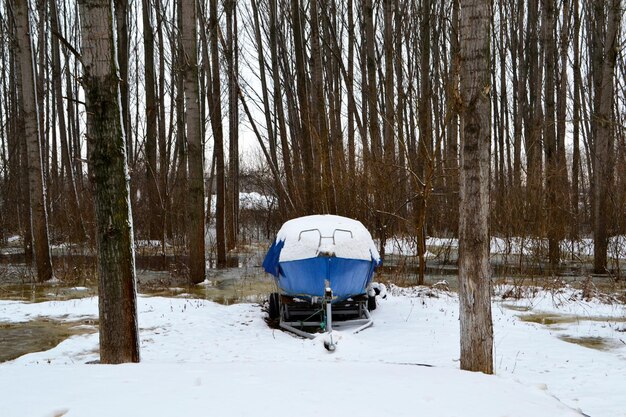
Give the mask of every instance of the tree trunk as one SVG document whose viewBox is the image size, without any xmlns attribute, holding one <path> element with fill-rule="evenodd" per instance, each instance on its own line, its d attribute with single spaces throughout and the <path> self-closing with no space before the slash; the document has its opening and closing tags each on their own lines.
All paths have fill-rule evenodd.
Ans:
<svg viewBox="0 0 626 417">
<path fill-rule="evenodd" d="M 175 92 L 175 116 L 176 136 L 174 148 L 173 165 L 175 181 L 172 199 L 172 216 L 173 230 L 178 230 L 181 241 L 188 243 L 190 238 L 186 236 L 189 229 L 187 218 L 188 218 L 188 210 L 186 194 L 188 187 L 188 153 L 186 140 L 185 123 L 186 119 L 185 112 L 185 86 L 184 79 L 185 75 L 183 71 L 173 71 L 172 74 Z M 185 55 L 183 49 L 180 29 L 176 34 L 171 34 L 170 43 L 176 46 L 175 57 L 176 67 L 182 69 L 185 65 Z M 175 4 L 176 14 L 176 23 L 179 28 L 183 28 L 183 23 L 181 11 L 181 0 L 176 0 Z"/>
<path fill-rule="evenodd" d="M 261 99 L 263 106 L 267 135 L 267 139 L 269 143 L 269 153 L 270 159 L 266 162 L 274 167 L 278 167 L 277 143 L 272 121 L 272 113 L 270 110 L 270 93 L 267 84 L 265 56 L 261 34 L 262 29 L 260 23 L 258 7 L 256 1 L 252 0 L 250 3 L 254 26 L 254 33 L 258 58 L 259 76 L 261 83 Z M 284 216 L 287 216 L 289 206 L 288 201 L 288 196 L 282 192 L 281 180 L 280 176 L 274 175 L 273 181 L 279 198 L 278 204 L 280 213 Z"/>
<path fill-rule="evenodd" d="M 315 202 L 318 197 L 317 189 L 319 184 L 318 179 L 319 171 L 313 162 L 312 139 L 312 119 L 310 113 L 310 92 L 306 64 L 308 60 L 306 51 L 305 38 L 303 24 L 304 21 L 299 0 L 290 0 L 292 16 L 293 44 L 295 58 L 297 94 L 301 129 L 301 158 L 303 167 L 304 183 L 304 189 L 302 193 L 305 197 L 304 212 L 310 214 L 314 212 L 318 206 Z"/>
<path fill-rule="evenodd" d="M 163 18 L 161 14 L 161 0 L 155 0 L 157 20 L 157 32 L 159 56 L 159 67 L 158 98 L 157 102 L 158 108 L 158 134 L 159 156 L 159 175 L 161 212 L 162 214 L 161 236 L 163 250 L 165 246 L 165 237 L 172 234 L 168 232 L 168 224 L 171 225 L 171 215 L 169 211 L 171 204 L 169 196 L 168 181 L 171 141 L 168 141 L 166 126 L 165 105 L 165 59 L 163 51 L 164 46 L 163 25 Z M 173 108 L 169 114 L 174 113 Z"/>
<path fill-rule="evenodd" d="M 489 174 L 491 130 L 490 121 L 489 45 L 491 13 L 490 1 L 485 0 L 460 0 L 460 45 L 461 63 L 460 76 L 462 108 L 462 143 L 460 185 L 459 282 L 461 350 L 461 369 L 482 372 L 489 374 L 493 373 L 493 331 L 491 313 L 489 255 Z"/>
<path fill-rule="evenodd" d="M 69 195 L 70 211 L 69 215 L 71 228 L 70 235 L 74 241 L 85 242 L 87 235 L 79 202 L 74 173 L 74 168 L 71 160 L 68 133 L 63 103 L 62 88 L 62 78 L 60 62 L 60 42 L 57 38 L 52 41 L 52 71 L 54 92 L 57 108 L 56 108 L 59 125 L 59 129 L 62 165 L 62 171 L 66 174 L 69 187 L 70 197 Z M 59 33 L 59 19 L 56 1 L 50 0 L 51 18 L 51 29 L 53 34 Z M 61 187 L 60 190 L 65 190 L 65 187 Z M 72 104 L 68 105 L 71 109 Z"/>
<path fill-rule="evenodd" d="M 133 142 L 131 136 L 130 112 L 129 93 L 129 80 L 130 34 L 128 22 L 129 18 L 128 12 L 129 0 L 114 0 L 116 25 L 116 40 L 118 52 L 118 62 L 120 82 L 121 108 L 125 134 L 126 135 L 127 157 L 128 166 L 134 166 L 133 155 Z"/>
<path fill-rule="evenodd" d="M 582 84 L 582 78 L 580 64 L 580 15 L 578 1 L 573 1 L 573 28 L 574 32 L 572 40 L 573 44 L 573 81 L 574 85 L 573 90 L 573 154 L 572 158 L 571 195 L 572 213 L 570 219 L 570 233 L 572 239 L 578 239 L 580 227 L 579 208 L 579 197 L 580 189 L 579 185 L 580 171 L 580 137 L 581 115 L 581 96 L 580 91 Z"/>
<path fill-rule="evenodd" d="M 198 73 L 196 28 L 197 20 L 196 1 L 181 1 L 181 7 L 182 29 L 181 27 L 183 61 L 184 91 L 186 110 L 186 126 L 188 150 L 188 193 L 187 200 L 188 230 L 189 265 L 190 282 L 199 283 L 204 281 L 206 273 L 205 250 L 204 182 L 202 126 L 202 121 L 200 112 L 199 79 Z"/>
<path fill-rule="evenodd" d="M 160 200 L 159 195 L 157 164 L 157 138 L 158 134 L 157 123 L 158 112 L 156 99 L 154 47 L 154 35 L 152 21 L 151 5 L 149 0 L 142 0 L 143 31 L 144 37 L 145 77 L 145 98 L 146 120 L 145 159 L 147 198 L 149 218 L 148 231 L 149 239 L 160 240 L 163 234 L 163 205 Z"/>
<path fill-rule="evenodd" d="M 19 190 L 29 190 L 29 183 L 28 160 L 25 140 L 24 113 L 22 103 L 24 99 L 22 84 L 22 80 L 19 62 L 19 53 L 14 53 L 9 55 L 10 65 L 9 77 L 17 82 L 10 84 L 10 96 L 12 100 L 12 114 L 15 119 L 12 123 L 13 131 L 12 130 L 13 144 L 15 151 L 15 168 L 16 195 L 19 202 L 17 205 L 19 229 L 23 237 L 23 245 L 25 256 L 25 264 L 32 264 L 33 258 L 33 237 L 31 220 L 30 199 L 30 192 L 19 192 Z M 17 30 L 13 24 L 15 19 L 9 19 L 9 31 L 15 34 Z"/>
<path fill-rule="evenodd" d="M 284 173 L 285 171 L 287 193 L 292 201 L 295 199 L 296 186 L 295 186 L 287 130 L 281 90 L 278 57 L 278 33 L 279 29 L 277 13 L 277 0 L 270 0 L 269 3 L 270 26 L 269 31 L 269 43 L 271 54 L 272 77 L 273 87 L 273 98 L 278 128 L 278 132 L 280 139 L 283 162 Z"/>
<path fill-rule="evenodd" d="M 320 174 L 317 175 L 320 193 L 318 199 L 318 210 L 321 209 L 324 213 L 335 212 L 330 190 L 331 183 L 328 138 L 327 106 L 324 99 L 324 86 L 323 67 L 320 36 L 322 23 L 319 19 L 318 6 L 319 0 L 310 2 L 310 31 L 309 35 L 310 45 L 310 96 L 311 110 L 310 114 L 311 124 L 311 137 L 314 169 Z"/>
<path fill-rule="evenodd" d="M 540 226 L 542 222 L 541 209 L 541 200 L 543 193 L 542 179 L 543 175 L 542 152 L 542 110 L 541 106 L 542 74 L 540 63 L 540 53 L 538 49 L 538 29 L 539 23 L 538 0 L 530 0 L 528 7 L 527 30 L 525 56 L 526 72 L 523 79 L 527 76 L 529 96 L 524 113 L 526 117 L 524 122 L 526 127 L 525 138 L 526 142 L 527 172 L 526 191 L 527 203 L 527 232 L 536 235 L 540 233 Z"/>
<path fill-rule="evenodd" d="M 221 91 L 218 43 L 219 31 L 219 26 L 217 6 L 217 0 L 210 0 L 209 30 L 211 37 L 212 80 L 211 80 L 214 105 L 211 111 L 211 117 L 214 135 L 214 145 L 216 172 L 216 235 L 217 257 L 217 266 L 222 267 L 226 266 L 226 248 L 225 225 L 225 199 L 226 195 L 225 178 L 224 153 L 224 142 L 221 117 L 222 113 L 221 100 Z"/>
<path fill-rule="evenodd" d="M 459 184 L 459 175 L 458 142 L 459 132 L 458 115 L 456 111 L 451 111 L 449 123 L 447 130 L 447 139 L 445 156 L 446 178 L 446 190 L 448 194 L 447 202 L 451 209 L 450 213 L 458 213 L 458 196 L 457 192 Z M 458 95 L 459 89 L 459 39 L 458 35 L 459 23 L 459 0 L 453 0 L 452 13 L 450 48 L 450 68 L 448 78 L 448 94 L 450 102 L 455 100 Z M 458 237 L 458 219 L 454 216 L 450 221 L 449 229 Z"/>
<path fill-rule="evenodd" d="M 96 215 L 96 229 L 98 253 L 99 291 L 99 326 L 101 363 L 111 364 L 129 362 L 139 362 L 139 346 L 136 297 L 136 286 L 133 244 L 133 236 L 124 127 L 120 107 L 120 90 L 113 27 L 113 0 L 81 0 L 81 11 L 84 73 L 83 78 L 86 101 L 86 109 L 89 120 L 87 134 L 92 144 L 89 157 L 92 169 Z"/>
<path fill-rule="evenodd" d="M 559 81 L 557 99 L 556 143 L 557 161 L 556 167 L 557 199 L 561 203 L 557 205 L 559 221 L 558 234 L 559 239 L 565 238 L 567 230 L 569 226 L 569 217 L 572 212 L 569 185 L 565 142 L 566 134 L 568 87 L 568 68 L 570 33 L 570 24 L 571 16 L 569 0 L 564 0 L 562 4 L 562 25 L 560 33 L 560 67 L 557 72 L 556 76 Z"/>
<path fill-rule="evenodd" d="M 394 134 L 396 130 L 395 121 L 395 109 L 394 96 L 395 96 L 393 56 L 394 54 L 393 31 L 393 23 L 394 4 L 393 0 L 383 0 L 383 6 L 384 26 L 383 30 L 384 36 L 385 83 L 384 88 L 385 93 L 384 96 L 385 116 L 383 126 L 384 160 L 386 170 L 391 170 L 395 162 L 395 139 Z M 401 54 L 401 50 L 395 53 Z"/>
<path fill-rule="evenodd" d="M 399 174 L 398 194 L 401 200 L 410 192 L 407 187 L 406 156 L 406 141 L 404 125 L 404 115 L 407 98 L 404 88 L 404 73 L 403 62 L 404 56 L 402 52 L 403 44 L 402 34 L 408 26 L 407 17 L 405 12 L 407 5 L 399 0 L 394 0 L 395 14 L 395 46 L 396 52 L 394 62 L 395 67 L 396 83 L 397 106 L 395 114 L 396 122 L 398 149 L 398 165 L 400 168 Z M 408 213 L 405 204 L 400 210 L 399 215 L 406 218 Z"/>
<path fill-rule="evenodd" d="M 46 193 L 43 176 L 39 121 L 34 72 L 31 32 L 29 25 L 28 4 L 27 0 L 14 0 L 14 6 L 17 38 L 19 47 L 19 57 L 22 92 L 22 111 L 24 123 L 24 139 L 26 147 L 28 166 L 28 189 L 30 198 L 31 224 L 34 244 L 33 248 L 37 271 L 37 279 L 40 283 L 53 278 L 48 232 L 48 218 L 46 204 Z"/>
<path fill-rule="evenodd" d="M 237 4 L 236 0 L 226 0 L 225 4 L 227 23 L 228 72 L 229 116 L 229 150 L 228 201 L 226 225 L 226 250 L 233 250 L 237 244 L 238 232 L 239 204 L 239 117 L 238 94 L 238 45 Z"/>
<path fill-rule="evenodd" d="M 555 22 L 554 0 L 542 0 L 542 44 L 545 56 L 545 73 L 544 96 L 545 103 L 544 126 L 544 148 L 546 164 L 546 183 L 547 199 L 546 203 L 548 218 L 546 223 L 549 248 L 549 263 L 554 268 L 560 263 L 560 247 L 559 224 L 561 220 L 559 214 L 558 205 L 562 203 L 557 197 L 557 148 L 555 110 L 555 79 L 556 75 L 555 68 L 556 57 L 555 46 Z"/>
<path fill-rule="evenodd" d="M 620 0 L 612 0 L 608 7 L 607 27 L 603 45 L 604 45 L 601 80 L 599 84 L 600 88 L 594 92 L 599 95 L 594 120 L 596 124 L 594 143 L 594 178 L 594 272 L 599 273 L 607 273 L 608 221 L 610 217 L 609 208 L 610 191 L 613 179 L 613 145 L 614 123 L 613 113 L 614 79 L 615 68 L 618 49 L 618 41 L 619 25 L 621 18 Z M 602 0 L 597 8 L 602 9 L 605 4 Z"/>
</svg>

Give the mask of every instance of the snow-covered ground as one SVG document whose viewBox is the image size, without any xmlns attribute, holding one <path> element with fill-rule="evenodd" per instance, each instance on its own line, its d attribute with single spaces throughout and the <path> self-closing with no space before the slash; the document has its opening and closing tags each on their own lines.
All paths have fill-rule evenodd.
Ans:
<svg viewBox="0 0 626 417">
<path fill-rule="evenodd" d="M 342 329 L 337 351 L 331 354 L 323 348 L 321 338 L 308 341 L 268 327 L 261 306 L 251 304 L 221 305 L 201 299 L 138 297 L 142 363 L 138 364 L 110 365 L 85 364 L 98 358 L 98 333 L 71 337 L 51 350 L 30 354 L 0 365 L 0 417 L 92 416 L 262 416 L 288 415 L 309 416 L 499 416 L 575 416 L 583 413 L 595 417 L 626 417 L 626 329 L 624 304 L 581 301 L 578 293 L 568 289 L 559 292 L 529 291 L 526 298 L 497 300 L 493 305 L 496 376 L 459 371 L 458 301 L 455 294 L 423 288 L 392 289 L 373 314 L 375 326 L 356 335 Z M 23 322 L 39 317 L 69 320 L 97 319 L 97 298 L 34 303 L 0 301 L 0 322 Z M 553 326 L 522 321 L 519 316 L 539 313 L 557 313 L 573 319 Z M 565 336 L 602 338 L 608 342 L 605 350 L 592 349 L 560 339 Z M 497 292 L 508 296 L 513 293 L 502 287 Z"/>
</svg>

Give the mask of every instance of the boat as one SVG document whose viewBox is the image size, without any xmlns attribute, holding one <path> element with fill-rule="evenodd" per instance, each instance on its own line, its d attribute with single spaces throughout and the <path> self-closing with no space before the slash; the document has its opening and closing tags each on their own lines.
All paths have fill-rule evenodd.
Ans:
<svg viewBox="0 0 626 417">
<path fill-rule="evenodd" d="M 269 319 L 278 321 L 280 327 L 303 337 L 314 338 L 321 331 L 332 335 L 333 327 L 350 325 L 356 326 L 355 333 L 374 325 L 370 312 L 376 308 L 376 292 L 372 282 L 375 270 L 382 262 L 370 233 L 360 221 L 336 215 L 311 215 L 290 220 L 283 224 L 265 257 L 263 264 L 264 270 L 274 277 L 278 291 L 269 295 Z M 330 343 L 325 344 L 328 350 L 334 350 L 335 345 L 330 337 Z"/>
</svg>

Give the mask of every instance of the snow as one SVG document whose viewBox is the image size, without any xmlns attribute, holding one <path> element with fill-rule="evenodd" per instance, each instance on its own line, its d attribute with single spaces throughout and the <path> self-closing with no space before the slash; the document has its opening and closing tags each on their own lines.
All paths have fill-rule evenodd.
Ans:
<svg viewBox="0 0 626 417">
<path fill-rule="evenodd" d="M 316 257 L 320 253 L 330 253 L 342 258 L 380 261 L 380 256 L 369 232 L 360 221 L 340 216 L 332 215 L 311 215 L 290 220 L 285 222 L 277 234 L 276 241 L 284 241 L 285 243 L 280 253 L 279 262 L 292 261 Z"/>
<path fill-rule="evenodd" d="M 269 210 L 276 206 L 278 200 L 274 197 L 269 195 L 264 195 L 257 192 L 240 192 L 239 195 L 240 209 L 255 210 Z M 211 205 L 213 214 L 215 214 L 215 209 L 217 200 L 217 196 L 215 194 L 211 194 Z M 208 199 L 207 197 L 205 203 L 208 204 Z"/>
<path fill-rule="evenodd" d="M 514 237 L 504 238 L 493 236 L 490 241 L 490 254 L 535 256 L 547 253 L 548 247 L 548 240 L 544 239 L 523 237 Z M 593 239 L 587 238 L 576 240 L 564 240 L 560 242 L 561 253 L 574 255 L 582 257 L 593 257 L 594 249 Z M 609 237 L 608 243 L 607 256 L 613 259 L 626 259 L 626 236 L 622 235 Z M 426 243 L 427 246 L 438 247 L 445 247 L 453 249 L 458 249 L 459 244 L 458 239 L 452 238 L 448 238 L 428 237 Z M 408 253 L 411 254 L 410 249 L 410 241 L 407 245 L 405 240 L 399 239 L 399 247 L 406 252 L 398 254 L 407 254 L 407 249 L 402 248 L 409 248 Z M 389 253 L 396 253 L 394 250 Z"/>
<path fill-rule="evenodd" d="M 240 205 L 241 209 L 258 210 L 266 210 L 270 209 L 278 203 L 275 197 L 263 195 L 257 192 L 240 192 Z"/>
<path fill-rule="evenodd" d="M 444 238 L 432 237 L 428 237 L 426 240 L 426 245 L 429 246 L 436 246 L 443 247 L 458 248 L 459 244 L 459 243 L 458 239 L 454 238 Z"/>
<path fill-rule="evenodd" d="M 135 241 L 135 246 L 139 248 L 140 247 L 157 247 L 157 248 L 162 246 L 162 241 L 160 240 L 141 240 L 141 239 Z"/>
<path fill-rule="evenodd" d="M 296 411 L 298 416 L 340 415 L 385 416 L 577 416 L 578 410 L 595 417 L 626 417 L 626 397 L 622 392 L 626 381 L 626 346 L 623 342 L 626 323 L 610 319 L 626 317 L 624 305 L 581 300 L 580 293 L 568 288 L 552 292 L 528 288 L 523 299 L 508 299 L 512 288 L 498 287 L 493 307 L 496 376 L 459 371 L 458 301 L 455 294 L 422 287 L 406 289 L 390 286 L 386 300 L 379 299 L 378 308 L 372 314 L 376 325 L 356 335 L 346 329 L 337 333 L 337 351 L 331 354 L 322 347 L 323 336 L 308 341 L 268 327 L 261 306 L 252 304 L 221 305 L 205 300 L 139 296 L 138 303 L 142 363 L 110 366 L 85 364 L 98 358 L 98 332 L 71 337 L 50 350 L 30 354 L 0 365 L 0 417 L 145 415 L 150 416 L 272 416 Z M 97 319 L 97 297 L 40 303 L 0 301 L 0 322 L 24 322 L 39 317 L 61 320 Z M 560 340 L 562 334 L 603 337 L 620 343 L 605 352 Z M 579 319 L 553 327 L 521 321 L 520 316 L 539 312 L 575 315 Z M 527 313 L 511 310 L 532 308 Z M 585 318 L 604 317 L 603 321 Z"/>
<path fill-rule="evenodd" d="M 10 243 L 15 243 L 20 241 L 21 240 L 21 236 L 17 235 L 12 235 L 7 238 L 7 242 Z"/>
<path fill-rule="evenodd" d="M 385 253 L 390 254 L 402 256 L 413 257 L 418 256 L 419 253 L 416 239 L 411 239 L 396 237 L 397 238 L 388 239 L 385 243 Z M 431 259 L 436 258 L 436 255 L 427 250 L 426 250 L 424 254 L 425 259 Z"/>
</svg>

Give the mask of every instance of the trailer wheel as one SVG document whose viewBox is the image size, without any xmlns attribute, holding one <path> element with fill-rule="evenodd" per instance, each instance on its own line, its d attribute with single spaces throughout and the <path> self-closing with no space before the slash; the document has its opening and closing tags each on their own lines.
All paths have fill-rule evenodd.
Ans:
<svg viewBox="0 0 626 417">
<path fill-rule="evenodd" d="M 374 296 L 368 296 L 367 305 L 368 311 L 372 311 L 376 309 L 376 297 Z"/>
<path fill-rule="evenodd" d="M 269 309 L 268 311 L 270 320 L 271 319 L 275 319 L 279 318 L 280 313 L 279 294 L 275 292 L 270 294 L 269 301 Z"/>
</svg>

